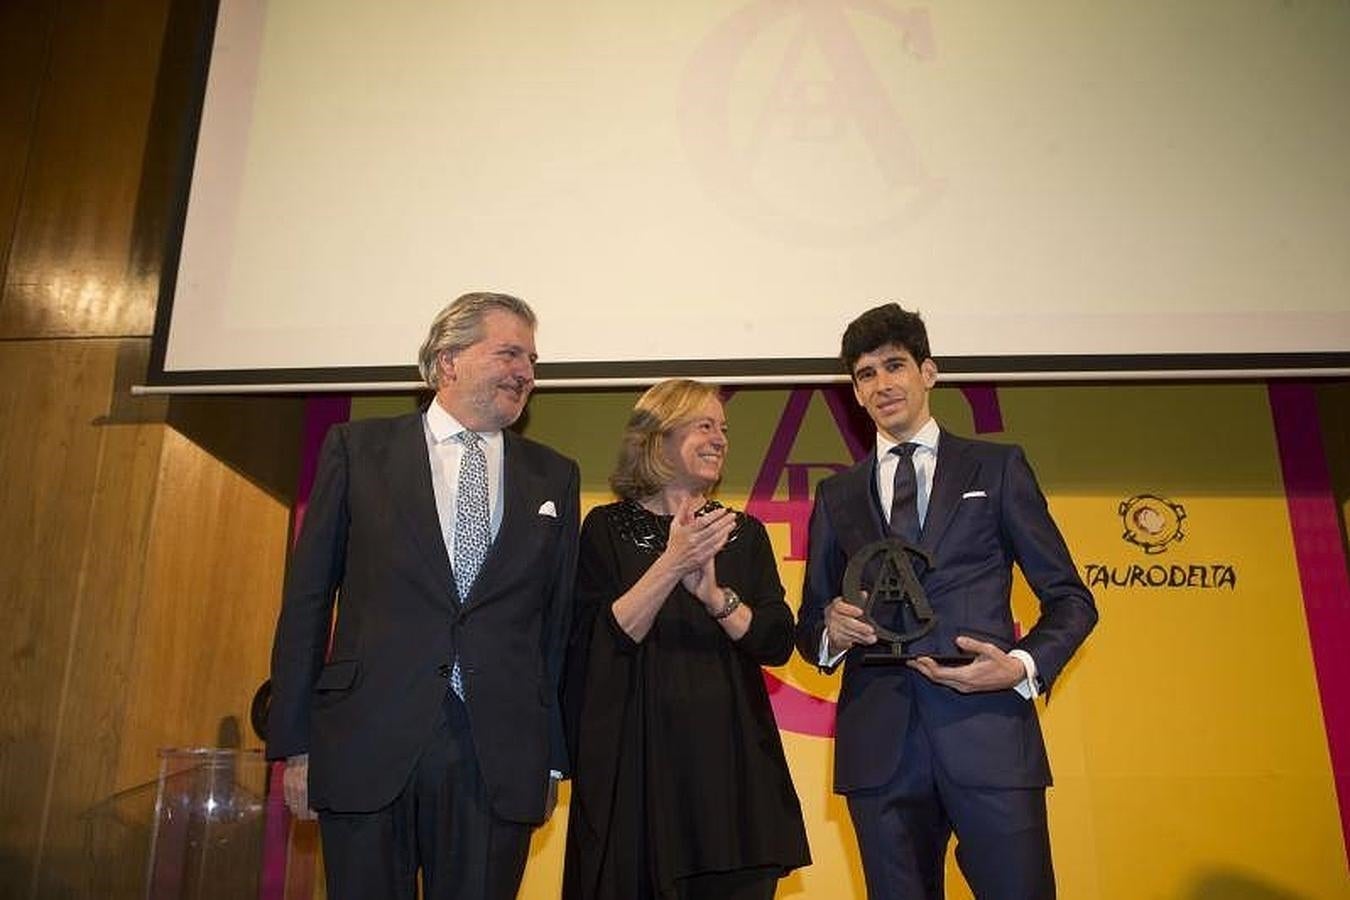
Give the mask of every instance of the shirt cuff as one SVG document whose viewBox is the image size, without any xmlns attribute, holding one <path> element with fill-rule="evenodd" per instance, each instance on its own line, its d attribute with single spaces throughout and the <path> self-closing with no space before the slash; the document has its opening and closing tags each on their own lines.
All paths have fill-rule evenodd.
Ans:
<svg viewBox="0 0 1350 900">
<path fill-rule="evenodd" d="M 822 629 L 821 643 L 818 658 L 818 665 L 822 668 L 833 668 L 846 655 L 847 650 L 830 657 L 829 652 L 828 635 L 826 630 Z"/>
<path fill-rule="evenodd" d="M 1036 664 L 1030 654 L 1020 649 L 1009 650 L 1009 655 L 1021 661 L 1026 671 L 1026 677 L 1012 688 L 1020 695 L 1027 700 L 1035 700 L 1040 694 L 1037 685 L 1038 681 Z"/>
</svg>

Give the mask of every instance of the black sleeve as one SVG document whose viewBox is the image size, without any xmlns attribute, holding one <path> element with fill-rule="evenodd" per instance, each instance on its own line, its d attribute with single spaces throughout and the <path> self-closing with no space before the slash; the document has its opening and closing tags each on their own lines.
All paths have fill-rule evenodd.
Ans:
<svg viewBox="0 0 1350 900">
<path fill-rule="evenodd" d="M 573 614 L 567 650 L 563 692 L 564 716 L 571 758 L 575 762 L 581 721 L 588 694 L 588 683 L 594 668 L 610 666 L 620 662 L 612 657 L 632 657 L 639 647 L 614 621 L 611 605 L 622 592 L 617 555 L 610 534 L 606 507 L 598 507 L 589 513 L 581 526 L 573 601 Z"/>
<path fill-rule="evenodd" d="M 544 641 L 543 653 L 554 702 L 550 711 L 550 768 L 566 775 L 570 767 L 561 705 L 562 681 L 573 614 L 578 548 L 579 500 L 579 470 L 577 464 L 569 460 L 567 486 L 562 495 L 564 506 L 560 513 L 560 535 L 554 565 L 554 575 L 543 635 Z"/>
<path fill-rule="evenodd" d="M 1098 615 L 1092 595 L 1082 581 L 1063 536 L 1050 514 L 1046 500 L 1021 449 L 1013 446 L 1007 458 L 1003 480 L 1001 513 L 1003 530 L 1019 567 L 1040 603 L 1041 613 L 1035 625 L 1015 645 L 1027 651 L 1036 663 L 1038 675 L 1047 691 L 1073 654 L 1096 624 Z"/>
<path fill-rule="evenodd" d="M 328 431 L 322 446 L 318 467 L 300 533 L 292 555 L 272 652 L 271 697 L 267 730 L 267 758 L 278 759 L 309 752 L 311 689 L 323 664 L 327 648 L 335 598 L 345 567 L 349 520 L 347 427 L 339 424 Z"/>
<path fill-rule="evenodd" d="M 742 601 L 752 608 L 753 615 L 749 629 L 736 643 L 737 648 L 763 665 L 777 666 L 784 664 L 790 657 L 793 645 L 794 626 L 792 613 L 785 601 L 785 591 L 778 573 L 777 562 L 767 531 L 757 519 L 747 515 L 741 540 L 747 541 L 744 550 L 744 571 L 731 576 L 743 581 L 743 585 L 730 581 L 730 586 L 738 590 Z"/>
<path fill-rule="evenodd" d="M 796 630 L 796 642 L 799 653 L 812 666 L 820 666 L 820 648 L 824 625 L 824 609 L 841 591 L 844 572 L 847 562 L 836 538 L 837 533 L 829 518 L 829 506 L 825 495 L 827 488 L 824 483 L 818 488 L 810 520 L 808 543 L 808 554 L 802 600 Z"/>
</svg>

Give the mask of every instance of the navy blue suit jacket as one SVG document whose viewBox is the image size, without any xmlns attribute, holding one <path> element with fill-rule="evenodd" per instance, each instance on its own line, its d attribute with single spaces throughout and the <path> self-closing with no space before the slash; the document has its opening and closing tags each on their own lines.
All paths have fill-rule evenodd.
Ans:
<svg viewBox="0 0 1350 900">
<path fill-rule="evenodd" d="M 458 597 L 436 507 L 422 413 L 393 418 L 361 420 L 334 426 L 325 439 L 303 527 L 292 557 L 274 645 L 267 752 L 270 759 L 309 752 L 310 806 L 340 812 L 370 812 L 389 804 L 402 789 L 438 721 L 447 690 L 448 662 L 460 659 L 477 762 L 495 815 L 510 821 L 537 822 L 544 820 L 550 768 L 568 771 L 558 696 L 576 566 L 579 502 L 578 466 L 553 450 L 505 431 L 502 523 L 468 597 Z M 550 502 L 554 516 L 539 513 Z"/>
<path fill-rule="evenodd" d="M 1095 624 L 1098 614 L 1020 447 L 963 438 L 943 431 L 938 443 L 936 469 L 920 543 L 932 556 L 934 565 L 919 578 L 939 620 L 938 628 L 912 646 L 916 653 L 953 653 L 955 636 L 966 635 L 1009 649 L 1022 648 L 1035 660 L 1042 689 L 1047 690 Z M 1045 787 L 1052 778 L 1034 705 L 1012 690 L 965 695 L 934 683 L 904 666 L 861 666 L 862 647 L 855 647 L 846 655 L 836 723 L 835 790 L 842 793 L 884 786 L 899 770 L 905 732 L 913 715 L 922 718 L 938 760 L 955 783 L 968 786 L 1010 788 Z M 812 664 L 818 664 L 825 606 L 840 593 L 845 566 L 855 551 L 887 535 L 874 487 L 875 455 L 819 484 L 811 520 L 806 578 L 797 632 L 798 649 Z M 1017 563 L 1041 603 L 1036 624 L 1015 641 L 1010 596 L 1013 563 Z"/>
</svg>

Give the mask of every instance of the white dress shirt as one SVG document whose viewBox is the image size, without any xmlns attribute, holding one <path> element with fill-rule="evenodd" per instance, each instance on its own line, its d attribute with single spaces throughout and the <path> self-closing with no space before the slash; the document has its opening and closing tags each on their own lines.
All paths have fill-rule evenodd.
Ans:
<svg viewBox="0 0 1350 900">
<path fill-rule="evenodd" d="M 919 521 L 921 528 L 925 521 L 937 466 L 937 452 L 941 431 L 935 419 L 930 418 L 909 441 L 918 445 L 909 459 L 915 470 L 917 486 L 916 502 Z M 895 468 L 904 461 L 890 450 L 901 444 L 879 430 L 876 437 L 875 485 L 883 518 L 888 518 L 894 492 Z M 1036 684 L 1036 664 L 1028 652 L 1014 648 L 1009 654 L 1022 662 L 1028 675 L 1013 688 L 1026 699 L 1034 699 L 1039 693 Z M 823 629 L 818 662 L 824 667 L 834 666 L 846 653 L 840 653 L 830 657 L 827 631 Z"/>
<path fill-rule="evenodd" d="M 920 528 L 925 521 L 937 462 L 937 448 L 941 430 L 935 420 L 931 418 L 909 441 L 918 445 L 911 456 L 917 482 L 916 501 Z M 884 519 L 889 519 L 894 491 L 894 480 L 897 467 L 902 461 L 900 457 L 890 451 L 901 444 L 879 430 L 876 437 L 876 489 Z"/>
<path fill-rule="evenodd" d="M 459 473 L 464 447 L 458 435 L 467 429 L 433 399 L 424 416 L 424 428 L 431 465 L 432 483 L 441 531 L 449 558 L 454 559 L 455 516 L 457 509 Z M 495 539 L 503 517 L 503 477 L 504 439 L 501 430 L 490 432 L 479 432 L 487 466 L 491 536 Z"/>
</svg>

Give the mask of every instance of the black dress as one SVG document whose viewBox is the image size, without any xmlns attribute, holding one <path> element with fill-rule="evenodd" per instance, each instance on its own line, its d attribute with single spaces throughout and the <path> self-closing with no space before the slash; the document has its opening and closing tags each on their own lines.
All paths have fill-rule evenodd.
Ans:
<svg viewBox="0 0 1350 900">
<path fill-rule="evenodd" d="M 718 583 L 735 589 L 754 614 L 748 632 L 734 643 L 698 600 L 678 585 L 664 603 L 645 638 L 636 644 L 615 621 L 611 604 L 631 587 L 664 549 L 672 518 L 654 515 L 633 501 L 623 501 L 593 509 L 582 527 L 576 597 L 576 621 L 569 653 L 565 697 L 573 772 L 563 894 L 567 900 L 627 900 L 676 897 L 678 880 L 696 875 L 761 867 L 774 878 L 810 862 L 804 824 L 761 673 L 760 665 L 782 665 L 793 648 L 793 623 L 767 534 L 759 521 L 744 515 L 715 563 Z"/>
</svg>

